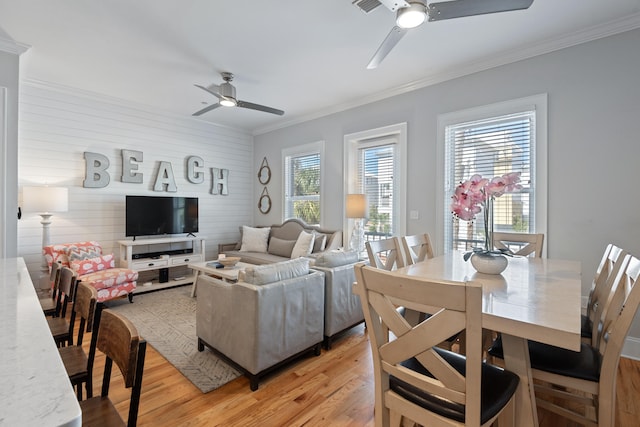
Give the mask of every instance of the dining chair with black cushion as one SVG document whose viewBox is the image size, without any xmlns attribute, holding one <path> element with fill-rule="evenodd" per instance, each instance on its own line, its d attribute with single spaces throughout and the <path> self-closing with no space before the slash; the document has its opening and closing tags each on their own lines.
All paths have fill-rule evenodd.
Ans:
<svg viewBox="0 0 640 427">
<path fill-rule="evenodd" d="M 59 348 L 59 352 L 70 380 L 72 384 L 76 389 L 78 400 L 82 400 L 82 385 L 86 383 L 87 398 L 93 397 L 92 389 L 92 375 L 93 361 L 95 353 L 95 338 L 97 334 L 93 333 L 88 356 L 85 352 L 82 346 L 85 332 L 95 332 L 99 321 L 99 317 L 94 315 L 96 311 L 97 299 L 97 290 L 91 286 L 82 282 L 79 282 L 76 289 L 73 307 L 70 319 L 70 324 L 72 329 L 74 329 L 76 317 L 80 319 L 78 328 L 77 338 L 75 344 Z"/>
<path fill-rule="evenodd" d="M 366 241 L 366 247 L 371 267 L 372 266 L 389 271 L 398 268 L 404 267 L 404 260 L 402 254 L 401 245 L 397 237 L 389 237 L 391 238 L 374 241 Z"/>
<path fill-rule="evenodd" d="M 616 397 L 616 383 L 619 361 L 626 337 L 640 303 L 640 286 L 636 286 L 640 273 L 640 260 L 627 254 L 621 262 L 621 266 L 613 285 L 611 296 L 607 304 L 603 318 L 597 327 L 602 330 L 599 341 L 594 346 L 582 342 L 580 351 L 576 352 L 536 342 L 529 341 L 529 353 L 532 370 L 532 378 L 536 380 L 535 391 L 537 406 L 586 426 L 615 427 Z M 493 357 L 502 357 L 503 352 L 501 340 L 497 340 L 489 351 Z"/>
<path fill-rule="evenodd" d="M 527 233 L 501 232 L 493 232 L 493 243 L 495 248 L 505 250 L 515 255 L 524 256 L 530 256 L 540 258 L 542 257 L 544 238 L 544 234 L 540 233 L 529 234 Z"/>
<path fill-rule="evenodd" d="M 55 317 L 47 317 L 48 324 L 57 346 L 62 347 L 68 345 L 73 345 L 73 329 L 70 321 L 66 319 L 67 307 L 72 303 L 73 295 L 77 282 L 75 273 L 69 267 L 62 267 L 60 270 L 60 275 L 58 283 L 58 297 Z"/>
<path fill-rule="evenodd" d="M 101 395 L 84 400 L 80 402 L 83 426 L 123 426 L 136 427 L 142 385 L 142 381 L 146 348 L 146 342 L 139 334 L 137 330 L 129 320 L 120 314 L 108 309 L 100 310 L 100 324 L 97 333 L 96 348 L 106 355 L 104 366 Z M 128 416 L 127 423 L 124 423 L 113 403 L 109 397 L 110 384 L 112 367 L 114 362 L 120 368 L 125 388 L 131 388 Z"/>
<path fill-rule="evenodd" d="M 353 289 L 361 299 L 372 351 L 375 386 L 375 426 L 398 426 L 413 422 L 421 425 L 490 426 L 497 418 L 514 424 L 514 395 L 520 379 L 511 372 L 483 362 L 481 343 L 482 311 L 482 288 L 480 283 L 440 281 L 404 276 L 360 264 L 355 267 L 357 281 Z M 443 339 L 467 329 L 467 352 L 465 356 L 436 347 Z M 396 310 L 396 303 L 424 312 L 439 308 L 434 314 L 413 327 Z"/>
<path fill-rule="evenodd" d="M 413 235 L 403 236 L 401 240 L 404 251 L 406 265 L 411 265 L 434 257 L 433 247 L 428 233 Z"/>
<path fill-rule="evenodd" d="M 585 314 L 581 315 L 581 335 L 584 341 L 589 344 L 596 345 L 599 339 L 598 334 L 593 335 L 593 324 L 598 323 L 603 316 L 606 304 L 611 292 L 613 284 L 620 268 L 620 263 L 628 252 L 612 244 L 608 244 L 606 247 L 600 263 L 597 268 L 589 296 Z"/>
</svg>

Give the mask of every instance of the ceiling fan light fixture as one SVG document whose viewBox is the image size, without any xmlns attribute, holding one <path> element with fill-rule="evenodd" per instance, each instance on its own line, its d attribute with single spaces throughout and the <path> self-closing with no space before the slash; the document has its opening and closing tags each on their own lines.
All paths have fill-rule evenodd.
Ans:
<svg viewBox="0 0 640 427">
<path fill-rule="evenodd" d="M 235 99 L 231 98 L 224 98 L 219 101 L 220 105 L 224 106 L 225 107 L 234 107 L 237 105 L 237 101 Z"/>
<path fill-rule="evenodd" d="M 425 3 L 419 1 L 417 2 L 410 2 L 409 7 L 401 8 L 397 10 L 396 24 L 401 28 L 409 29 L 410 28 L 414 28 L 424 23 L 427 17 L 427 11 Z"/>
</svg>

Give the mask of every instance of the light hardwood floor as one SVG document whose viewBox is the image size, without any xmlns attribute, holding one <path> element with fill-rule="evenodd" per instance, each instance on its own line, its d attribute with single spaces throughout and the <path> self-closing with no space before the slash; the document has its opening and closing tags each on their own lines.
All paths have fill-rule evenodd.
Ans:
<svg viewBox="0 0 640 427">
<path fill-rule="evenodd" d="M 305 358 L 265 379 L 257 391 L 251 393 L 247 379 L 242 377 L 210 393 L 203 394 L 149 345 L 145 363 L 142 394 L 138 422 L 138 426 L 267 426 L 373 426 L 373 382 L 369 342 L 364 327 L 360 325 L 347 332 L 329 351 L 323 351 L 321 356 Z M 619 368 L 616 426 L 623 427 L 640 425 L 640 378 L 640 362 L 623 358 Z M 121 379 L 114 375 L 111 398 L 117 402 L 121 415 L 125 417 L 128 410 L 128 392 L 123 392 Z M 579 425 L 540 410 L 540 427 L 571 427 Z M 94 391 L 100 393 L 103 357 L 98 353 L 94 375 Z M 119 376 L 119 372 L 114 367 L 114 373 Z"/>
</svg>

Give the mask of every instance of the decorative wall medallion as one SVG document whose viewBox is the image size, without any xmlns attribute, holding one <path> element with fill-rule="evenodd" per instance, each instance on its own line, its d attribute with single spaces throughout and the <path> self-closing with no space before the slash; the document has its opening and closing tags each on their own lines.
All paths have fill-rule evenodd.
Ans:
<svg viewBox="0 0 640 427">
<path fill-rule="evenodd" d="M 259 199 L 258 206 L 259 211 L 263 214 L 267 214 L 270 210 L 272 205 L 270 197 L 268 193 L 267 187 L 264 187 L 264 188 Z"/>
<path fill-rule="evenodd" d="M 271 171 L 267 161 L 267 157 L 264 157 L 258 172 L 258 178 L 259 182 L 263 185 L 265 185 L 270 181 L 271 177 Z"/>
</svg>

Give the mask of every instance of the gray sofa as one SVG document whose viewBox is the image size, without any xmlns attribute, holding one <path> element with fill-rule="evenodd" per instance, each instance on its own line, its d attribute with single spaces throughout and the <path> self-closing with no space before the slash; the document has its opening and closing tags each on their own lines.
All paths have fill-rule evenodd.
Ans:
<svg viewBox="0 0 640 427">
<path fill-rule="evenodd" d="M 355 281 L 355 274 L 354 265 L 358 263 L 358 255 L 354 252 L 333 251 L 320 254 L 316 257 L 312 269 L 323 272 L 325 276 L 324 331 L 324 345 L 327 350 L 331 348 L 332 342 L 337 335 L 364 321 L 364 316 L 359 296 L 352 293 L 352 285 Z"/>
<path fill-rule="evenodd" d="M 316 238 L 312 254 L 317 254 L 321 252 L 337 249 L 342 246 L 342 231 L 333 231 L 325 230 L 315 226 L 311 226 L 299 219 L 289 219 L 279 225 L 272 225 L 270 228 L 268 246 L 265 252 L 246 251 L 242 251 L 242 227 L 240 227 L 241 234 L 239 242 L 227 243 L 218 244 L 218 254 L 222 253 L 229 257 L 240 257 L 242 262 L 259 265 L 273 263 L 287 260 L 291 258 L 287 254 L 287 246 L 289 255 L 296 240 L 302 231 L 313 233 L 323 238 Z"/>
<path fill-rule="evenodd" d="M 291 360 L 305 353 L 313 351 L 316 355 L 320 355 L 323 338 L 324 308 L 324 273 L 309 269 L 309 260 L 303 258 L 247 269 L 237 283 L 232 284 L 201 274 L 197 281 L 198 293 L 196 315 L 196 329 L 198 340 L 198 350 L 203 351 L 206 346 L 212 349 L 243 371 L 250 381 L 251 390 L 257 390 L 260 378 Z"/>
</svg>

